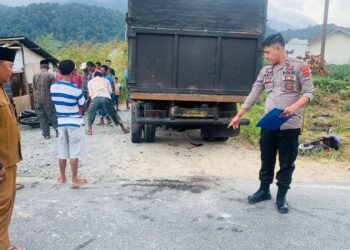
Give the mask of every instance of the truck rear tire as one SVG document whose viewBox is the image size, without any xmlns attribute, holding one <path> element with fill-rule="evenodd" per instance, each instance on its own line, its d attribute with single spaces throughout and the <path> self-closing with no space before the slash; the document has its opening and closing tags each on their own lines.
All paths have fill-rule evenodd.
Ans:
<svg viewBox="0 0 350 250">
<path fill-rule="evenodd" d="M 145 142 L 150 143 L 154 142 L 155 140 L 156 129 L 154 125 L 145 125 L 144 130 L 144 136 Z"/>
<path fill-rule="evenodd" d="M 154 142 L 155 141 L 156 127 L 155 125 L 146 125 L 148 124 L 144 125 L 144 138 L 145 142 L 150 143 Z M 145 115 L 147 110 L 152 110 L 153 108 L 153 107 L 152 103 L 148 102 L 145 102 L 143 106 L 144 110 L 144 113 Z"/>
<path fill-rule="evenodd" d="M 132 102 L 131 107 L 131 139 L 132 143 L 141 143 L 142 137 L 142 126 L 136 122 L 138 117 L 140 116 L 140 104 L 137 102 Z"/>
</svg>

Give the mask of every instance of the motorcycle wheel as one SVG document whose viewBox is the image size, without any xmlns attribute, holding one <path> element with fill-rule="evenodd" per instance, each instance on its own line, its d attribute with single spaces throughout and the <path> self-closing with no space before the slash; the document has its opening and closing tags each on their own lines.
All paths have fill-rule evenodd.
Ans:
<svg viewBox="0 0 350 250">
<path fill-rule="evenodd" d="M 311 144 L 307 142 L 303 143 L 300 143 L 298 147 L 299 154 L 302 155 L 308 155 L 322 151 L 322 147 L 321 143 L 314 144 L 316 143 Z"/>
<path fill-rule="evenodd" d="M 18 122 L 24 125 L 31 126 L 32 128 L 36 128 L 40 127 L 40 125 L 39 121 L 37 117 L 20 117 L 18 121 L 20 121 Z"/>
</svg>

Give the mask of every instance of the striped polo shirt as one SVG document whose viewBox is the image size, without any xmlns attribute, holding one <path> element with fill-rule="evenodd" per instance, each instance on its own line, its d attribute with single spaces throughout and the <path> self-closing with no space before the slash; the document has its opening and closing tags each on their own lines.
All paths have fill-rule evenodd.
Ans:
<svg viewBox="0 0 350 250">
<path fill-rule="evenodd" d="M 57 81 L 52 85 L 50 89 L 51 97 L 52 101 L 55 106 L 57 116 L 58 120 L 58 126 L 61 127 L 65 126 L 76 127 L 80 127 L 83 121 L 82 117 L 79 112 L 79 107 L 82 108 L 85 103 L 85 99 L 81 89 L 77 87 L 73 84 L 69 82 Z"/>
</svg>

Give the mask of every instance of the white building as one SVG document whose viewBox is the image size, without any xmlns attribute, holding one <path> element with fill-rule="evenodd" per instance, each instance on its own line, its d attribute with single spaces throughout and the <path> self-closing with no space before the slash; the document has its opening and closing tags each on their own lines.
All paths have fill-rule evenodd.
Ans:
<svg viewBox="0 0 350 250">
<path fill-rule="evenodd" d="M 285 48 L 289 56 L 295 58 L 299 56 L 300 56 L 304 57 L 307 50 L 308 44 L 308 40 L 301 40 L 299 39 L 295 38 L 291 40 L 286 44 L 286 48 Z"/>
<path fill-rule="evenodd" d="M 57 65 L 58 60 L 52 56 L 33 42 L 25 37 L 20 36 L 18 37 L 10 37 L 0 38 L 0 46 L 4 46 L 10 49 L 16 50 L 16 54 L 15 61 L 13 69 L 13 76 L 16 76 L 24 86 L 26 90 L 26 95 L 14 97 L 16 105 L 17 112 L 21 112 L 25 109 L 29 108 L 33 108 L 33 101 L 32 88 L 33 78 L 35 74 L 40 72 L 40 61 L 44 59 L 50 61 L 50 71 L 53 72 Z"/>
<path fill-rule="evenodd" d="M 325 54 L 325 60 L 327 64 L 350 64 L 350 33 L 344 29 L 340 28 L 337 28 L 327 33 L 326 41 Z M 321 54 L 321 40 L 322 36 L 318 36 L 310 40 L 307 50 L 313 54 L 317 55 Z"/>
</svg>

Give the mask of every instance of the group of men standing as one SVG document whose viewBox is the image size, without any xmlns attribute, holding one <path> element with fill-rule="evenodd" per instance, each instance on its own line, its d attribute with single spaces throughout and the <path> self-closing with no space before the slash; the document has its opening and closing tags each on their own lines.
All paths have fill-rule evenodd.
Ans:
<svg viewBox="0 0 350 250">
<path fill-rule="evenodd" d="M 103 65 L 99 62 L 94 63 L 90 61 L 81 64 L 82 74 L 79 74 L 75 68 L 72 73 L 72 83 L 77 87 L 81 89 L 85 98 L 86 103 L 82 109 L 83 116 L 89 108 L 93 97 L 107 97 L 112 103 L 112 105 L 104 105 L 103 107 L 99 107 L 98 112 L 100 116 L 100 120 L 99 125 L 109 124 L 113 121 L 115 125 L 120 125 L 125 133 L 127 131 L 121 122 L 120 118 L 114 109 L 119 109 L 119 99 L 121 88 L 121 86 L 115 74 L 115 70 L 110 67 L 112 61 L 107 59 Z M 57 120 L 56 111 L 51 99 L 50 91 L 50 87 L 54 82 L 62 80 L 63 75 L 59 70 L 54 75 L 48 72 L 49 70 L 49 62 L 43 59 L 40 63 L 41 72 L 35 75 L 33 79 L 33 84 L 34 104 L 36 113 L 40 122 L 40 128 L 45 139 L 50 139 L 50 125 L 53 127 L 56 133 L 56 137 L 58 137 Z M 108 95 L 104 93 L 100 96 L 101 88 L 98 93 L 90 93 L 91 91 L 95 91 L 96 87 L 89 87 L 89 83 L 95 76 L 103 79 L 110 84 L 109 86 L 103 90 L 108 93 Z M 86 134 L 91 134 L 91 125 Z M 94 80 L 96 86 L 101 80 Z M 96 117 L 88 119 L 91 121 Z"/>
</svg>

